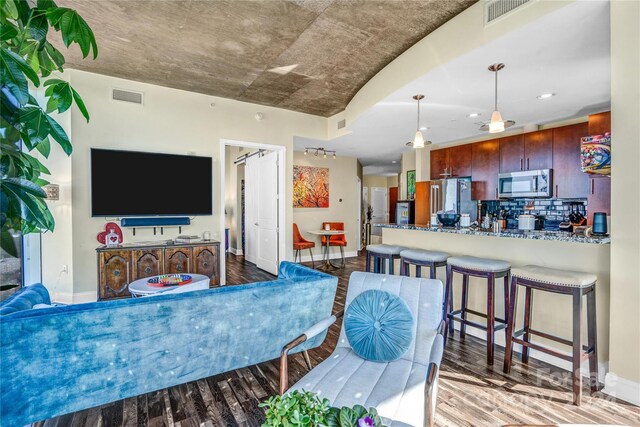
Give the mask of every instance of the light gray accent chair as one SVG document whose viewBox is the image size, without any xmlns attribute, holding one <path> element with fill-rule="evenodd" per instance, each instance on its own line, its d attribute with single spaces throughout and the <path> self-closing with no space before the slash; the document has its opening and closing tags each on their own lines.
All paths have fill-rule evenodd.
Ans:
<svg viewBox="0 0 640 427">
<path fill-rule="evenodd" d="M 329 400 L 334 407 L 352 406 L 359 404 L 367 408 L 375 407 L 385 424 L 390 427 L 423 426 L 432 426 L 434 421 L 438 383 L 438 374 L 444 348 L 444 323 L 441 318 L 444 299 L 444 286 L 440 280 L 413 278 L 354 271 L 350 277 L 345 306 L 345 311 L 358 295 L 367 290 L 378 289 L 400 296 L 407 304 L 414 318 L 415 338 L 409 350 L 398 360 L 382 363 L 362 359 L 352 350 L 343 327 L 335 350 L 327 359 L 314 368 L 290 389 L 311 391 Z M 289 351 L 328 328 L 343 312 L 321 321 L 284 347 L 281 359 L 281 394 L 287 391 L 287 355 Z"/>
</svg>

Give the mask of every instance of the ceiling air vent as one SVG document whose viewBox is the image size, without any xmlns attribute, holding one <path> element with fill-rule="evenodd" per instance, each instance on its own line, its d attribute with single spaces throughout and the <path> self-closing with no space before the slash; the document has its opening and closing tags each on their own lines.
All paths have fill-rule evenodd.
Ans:
<svg viewBox="0 0 640 427">
<path fill-rule="evenodd" d="M 143 93 L 113 88 L 112 91 L 112 99 L 118 101 L 133 103 L 143 105 Z"/>
<path fill-rule="evenodd" d="M 485 25 L 489 24 L 498 19 L 510 13 L 516 9 L 524 5 L 533 1 L 534 0 L 486 0 L 485 7 Z"/>
<path fill-rule="evenodd" d="M 337 124 L 337 129 L 342 129 L 346 127 L 346 119 L 341 119 Z"/>
</svg>

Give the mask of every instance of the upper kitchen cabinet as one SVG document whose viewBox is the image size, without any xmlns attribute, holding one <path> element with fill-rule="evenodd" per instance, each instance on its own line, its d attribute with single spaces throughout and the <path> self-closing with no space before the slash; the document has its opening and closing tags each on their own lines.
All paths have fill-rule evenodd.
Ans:
<svg viewBox="0 0 640 427">
<path fill-rule="evenodd" d="M 550 169 L 552 166 L 552 152 L 553 130 L 543 130 L 534 132 L 506 137 L 500 139 L 500 172 L 502 173 L 543 169 Z"/>
<path fill-rule="evenodd" d="M 594 175 L 589 177 L 589 192 L 587 198 L 588 224 L 592 225 L 593 213 L 598 212 L 604 212 L 611 215 L 611 179 L 607 176 L 602 176 Z M 588 135 L 600 135 L 611 131 L 611 116 L 610 111 L 598 114 L 590 115 L 588 125 Z"/>
<path fill-rule="evenodd" d="M 430 153 L 430 180 L 436 180 L 441 179 L 445 177 L 448 170 L 449 162 L 449 149 L 439 149 L 437 150 L 432 150 Z"/>
<path fill-rule="evenodd" d="M 500 157 L 499 169 L 501 173 L 514 172 L 524 170 L 524 139 L 522 134 L 501 138 L 499 141 L 499 159 Z"/>
<path fill-rule="evenodd" d="M 500 165 L 500 148 L 499 139 L 485 141 L 471 144 L 472 158 L 472 200 L 497 200 L 497 181 Z"/>
<path fill-rule="evenodd" d="M 471 144 L 466 144 L 448 148 L 430 151 L 430 178 L 434 180 L 451 177 L 462 177 L 471 176 L 472 169 L 471 166 Z"/>
<path fill-rule="evenodd" d="M 553 129 L 553 172 L 554 192 L 555 198 L 586 198 L 589 194 L 591 190 L 589 176 L 581 171 L 580 150 L 580 139 L 589 133 L 588 122 L 573 125 L 560 127 Z"/>
<path fill-rule="evenodd" d="M 449 172 L 452 177 L 464 177 L 471 176 L 472 170 L 472 144 L 466 144 L 464 145 L 455 146 L 449 148 Z"/>
<path fill-rule="evenodd" d="M 531 170 L 552 169 L 552 162 L 553 130 L 549 129 L 524 134 L 524 159 L 523 164 L 524 170 Z"/>
</svg>

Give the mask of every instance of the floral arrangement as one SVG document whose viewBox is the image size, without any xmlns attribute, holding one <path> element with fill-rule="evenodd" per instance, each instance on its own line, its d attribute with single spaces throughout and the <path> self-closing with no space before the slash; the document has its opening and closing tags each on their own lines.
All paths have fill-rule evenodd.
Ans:
<svg viewBox="0 0 640 427">
<path fill-rule="evenodd" d="M 266 420 L 261 427 L 287 427 L 292 426 L 313 427 L 385 427 L 374 408 L 367 409 L 360 405 L 352 407 L 333 408 L 327 399 L 320 399 L 315 393 L 297 390 L 282 396 L 273 396 L 258 406 L 265 408 Z"/>
</svg>

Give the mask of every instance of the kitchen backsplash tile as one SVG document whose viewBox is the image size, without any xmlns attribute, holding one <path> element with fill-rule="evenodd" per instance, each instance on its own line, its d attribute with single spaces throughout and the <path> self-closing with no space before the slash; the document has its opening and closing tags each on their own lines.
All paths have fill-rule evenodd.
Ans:
<svg viewBox="0 0 640 427">
<path fill-rule="evenodd" d="M 487 212 L 492 213 L 497 213 L 503 209 L 507 211 L 509 219 L 517 219 L 518 215 L 526 213 L 530 213 L 534 215 L 544 215 L 547 221 L 561 221 L 567 219 L 569 214 L 573 211 L 579 212 L 586 216 L 587 214 L 587 199 L 565 199 L 561 200 L 553 199 L 517 199 L 519 200 L 482 201 L 482 211 L 483 217 Z M 533 204 L 533 210 L 529 211 L 525 211 L 525 206 Z"/>
</svg>

